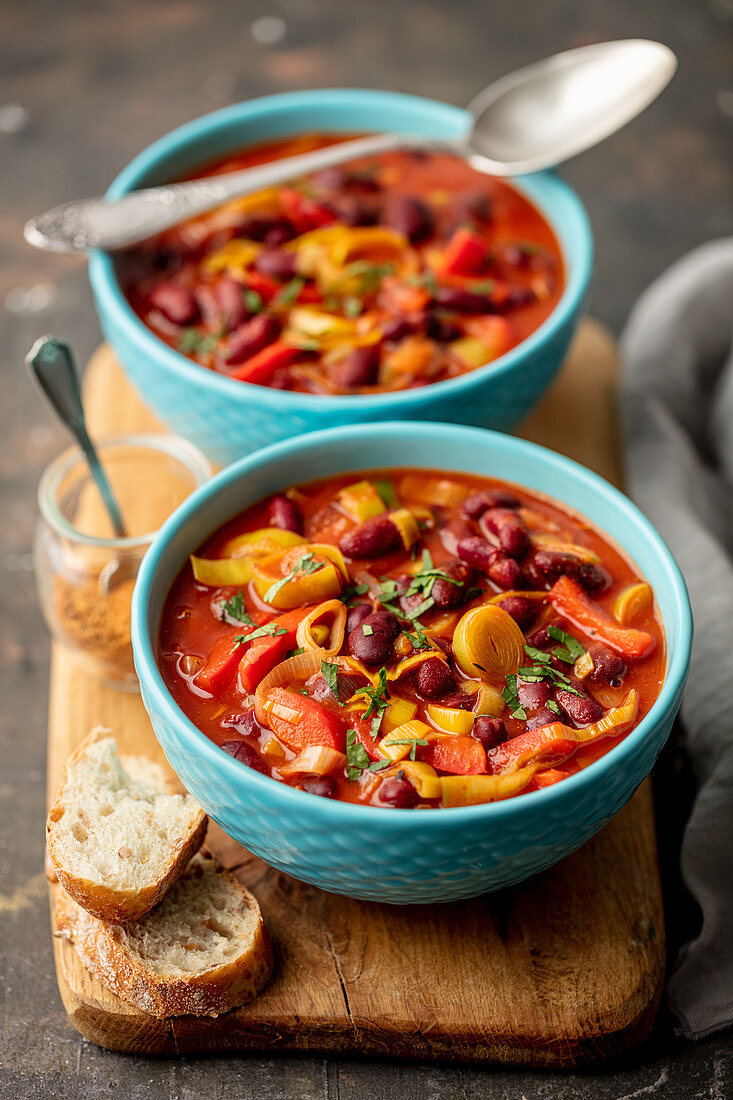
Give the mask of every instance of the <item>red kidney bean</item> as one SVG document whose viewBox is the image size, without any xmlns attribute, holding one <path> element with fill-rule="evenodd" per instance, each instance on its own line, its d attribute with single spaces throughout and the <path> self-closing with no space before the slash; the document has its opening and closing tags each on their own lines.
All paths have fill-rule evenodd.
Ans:
<svg viewBox="0 0 733 1100">
<path fill-rule="evenodd" d="M 453 709 L 457 709 L 472 710 L 476 702 L 476 694 L 465 692 L 459 690 L 450 694 L 446 695 L 439 700 L 440 705 L 446 707 Z"/>
<path fill-rule="evenodd" d="M 417 792 L 411 783 L 403 776 L 399 775 L 382 780 L 378 792 L 378 797 L 381 802 L 395 808 L 410 808 L 416 805 L 419 800 Z"/>
<path fill-rule="evenodd" d="M 270 525 L 302 535 L 303 531 L 303 517 L 296 503 L 285 495 L 277 495 L 272 498 L 268 505 L 268 518 Z"/>
<path fill-rule="evenodd" d="M 386 224 L 396 230 L 405 234 L 413 244 L 429 237 L 433 229 L 433 215 L 429 207 L 421 201 L 415 198 L 407 196 L 393 196 L 388 200 L 385 215 Z"/>
<path fill-rule="evenodd" d="M 400 317 L 396 317 L 385 324 L 382 333 L 383 340 L 387 342 L 397 342 L 414 332 L 414 325 L 404 318 Z"/>
<path fill-rule="evenodd" d="M 553 641 L 550 637 L 546 626 L 539 627 L 527 636 L 527 644 L 533 647 L 540 649 L 547 647 Z"/>
<path fill-rule="evenodd" d="M 253 711 L 245 710 L 246 711 L 229 713 L 222 719 L 220 724 L 223 729 L 234 729 L 242 736 L 250 736 L 254 737 L 258 736 L 262 728 L 257 721 Z"/>
<path fill-rule="evenodd" d="M 525 726 L 525 730 L 530 730 L 544 727 L 559 721 L 558 715 L 548 708 L 545 707 L 527 719 Z"/>
<path fill-rule="evenodd" d="M 266 766 L 255 749 L 250 746 L 246 741 L 237 741 L 234 740 L 225 742 L 221 746 L 222 749 L 235 759 L 249 767 L 263 774 L 267 774 Z"/>
<path fill-rule="evenodd" d="M 220 311 L 218 321 L 230 332 L 236 329 L 251 316 L 251 311 L 247 309 L 244 299 L 244 286 L 229 276 L 225 276 L 220 279 L 215 288 L 215 292 Z"/>
<path fill-rule="evenodd" d="M 402 546 L 402 540 L 399 530 L 388 515 L 377 515 L 343 536 L 339 543 L 340 551 L 351 558 L 367 558 L 381 556 Z"/>
<path fill-rule="evenodd" d="M 530 628 L 534 623 L 537 617 L 538 611 L 538 601 L 528 599 L 524 597 L 515 596 L 511 596 L 499 602 L 499 606 L 508 613 L 512 617 L 523 632 Z"/>
<path fill-rule="evenodd" d="M 535 552 L 532 559 L 534 566 L 538 572 L 549 584 L 553 584 L 561 576 L 565 575 L 575 580 L 583 587 L 589 591 L 593 591 L 606 586 L 607 578 L 604 571 L 590 563 L 583 562 L 572 554 L 548 550 L 540 550 Z"/>
<path fill-rule="evenodd" d="M 511 494 L 500 489 L 475 492 L 467 497 L 462 504 L 461 511 L 464 517 L 474 520 L 478 520 L 488 508 L 518 509 L 521 503 Z"/>
<path fill-rule="evenodd" d="M 608 684 L 621 681 L 627 671 L 627 667 L 621 657 L 603 646 L 596 645 L 589 648 L 589 652 L 593 660 L 593 670 L 588 676 L 589 681 L 595 684 Z"/>
<path fill-rule="evenodd" d="M 484 539 L 478 536 L 471 536 L 458 540 L 457 551 L 460 558 L 481 571 L 486 572 L 497 558 L 498 550 Z"/>
<path fill-rule="evenodd" d="M 490 198 L 483 192 L 464 191 L 456 194 L 453 205 L 455 213 L 459 219 L 485 221 L 490 219 L 492 212 L 492 206 Z"/>
<path fill-rule="evenodd" d="M 450 580 L 440 577 L 436 578 L 432 586 L 431 594 L 436 606 L 441 609 L 453 609 L 465 604 L 468 591 L 473 579 L 474 571 L 467 563 L 459 560 L 440 562 L 439 569 L 452 579 Z"/>
<path fill-rule="evenodd" d="M 522 308 L 534 303 L 537 299 L 535 291 L 530 287 L 514 287 L 509 292 L 506 297 L 500 304 L 499 308 L 500 312 L 507 312 Z"/>
<path fill-rule="evenodd" d="M 373 225 L 376 220 L 376 213 L 375 209 L 354 195 L 345 194 L 329 199 L 329 205 L 337 215 L 340 221 L 349 226 L 364 226 Z"/>
<path fill-rule="evenodd" d="M 208 325 L 212 327 L 218 327 L 221 322 L 221 316 L 222 312 L 216 289 L 213 285 L 205 283 L 196 287 L 195 292 L 196 299 L 202 320 Z"/>
<path fill-rule="evenodd" d="M 420 695 L 431 699 L 440 697 L 453 690 L 456 684 L 455 676 L 445 662 L 436 657 L 425 660 L 417 668 L 417 690 Z"/>
<path fill-rule="evenodd" d="M 226 365 L 236 365 L 245 361 L 263 348 L 276 340 L 280 331 L 280 326 L 275 318 L 264 313 L 256 316 L 239 327 L 228 339 L 225 360 Z"/>
<path fill-rule="evenodd" d="M 535 708 L 544 707 L 550 698 L 550 686 L 546 681 L 532 682 L 519 679 L 517 681 L 517 695 L 522 706 L 534 710 Z"/>
<path fill-rule="evenodd" d="M 530 546 L 529 535 L 523 521 L 515 511 L 505 508 L 496 507 L 487 509 L 483 514 L 480 521 L 480 526 L 497 537 L 502 551 L 511 558 L 519 558 L 526 554 Z"/>
<path fill-rule="evenodd" d="M 148 296 L 148 301 L 151 306 L 159 311 L 173 324 L 183 326 L 194 324 L 199 316 L 199 308 L 193 295 L 184 288 L 170 282 L 159 284 L 151 290 Z"/>
<path fill-rule="evenodd" d="M 257 271 L 266 276 L 285 281 L 292 279 L 296 274 L 295 261 L 295 254 L 278 248 L 266 248 L 261 251 L 255 260 L 254 266 Z"/>
<path fill-rule="evenodd" d="M 306 775 L 301 781 L 302 789 L 308 793 L 322 797 L 331 798 L 335 797 L 337 786 L 335 780 L 330 775 Z"/>
<path fill-rule="evenodd" d="M 364 622 L 374 630 L 384 632 L 393 642 L 402 631 L 402 624 L 396 615 L 392 612 L 384 610 L 372 612 Z"/>
<path fill-rule="evenodd" d="M 453 287 L 439 287 L 434 297 L 438 305 L 458 313 L 475 314 L 483 314 L 494 312 L 493 306 L 487 297 L 464 289 Z"/>
<path fill-rule="evenodd" d="M 336 372 L 335 381 L 339 388 L 346 389 L 375 384 L 378 376 L 380 361 L 380 354 L 378 346 L 372 345 L 353 349 L 345 360 L 341 363 Z"/>
<path fill-rule="evenodd" d="M 556 689 L 555 696 L 557 703 L 567 716 L 577 725 L 582 726 L 598 721 L 604 713 L 604 708 L 593 698 L 587 694 L 580 681 L 572 680 L 573 687 L 581 694 L 577 694 L 561 688 Z"/>
<path fill-rule="evenodd" d="M 493 748 L 505 741 L 507 736 L 504 722 L 498 718 L 486 716 L 478 716 L 475 720 L 471 735 L 487 749 Z"/>
<path fill-rule="evenodd" d="M 525 588 L 525 580 L 523 570 L 513 558 L 508 558 L 498 553 L 494 560 L 487 569 L 487 575 L 497 586 L 505 590 Z"/>
<path fill-rule="evenodd" d="M 369 629 L 368 624 L 364 621 L 352 630 L 348 637 L 348 644 L 351 655 L 369 666 L 381 666 L 386 664 L 393 655 L 393 640 L 386 631 L 372 628 L 372 633 L 364 633 L 365 626 Z"/>
<path fill-rule="evenodd" d="M 367 618 L 372 612 L 372 608 L 370 604 L 366 603 L 358 603 L 348 611 L 346 626 L 346 633 L 349 634 Z"/>
<path fill-rule="evenodd" d="M 545 270 L 552 265 L 552 259 L 547 253 L 534 251 L 525 247 L 514 245 L 506 245 L 501 252 L 504 262 L 521 269 L 534 271 Z"/>
<path fill-rule="evenodd" d="M 237 228 L 237 236 L 251 239 L 255 241 L 273 244 L 281 244 L 295 236 L 295 228 L 287 218 L 276 216 L 251 215 L 244 218 Z"/>
<path fill-rule="evenodd" d="M 428 311 L 425 315 L 422 325 L 426 335 L 433 340 L 441 342 L 449 342 L 458 338 L 461 336 L 461 330 L 456 324 L 441 318 L 433 312 Z"/>
<path fill-rule="evenodd" d="M 326 191 L 341 192 L 347 184 L 349 178 L 345 169 L 339 166 L 334 166 L 320 170 L 311 177 L 311 182 L 318 188 Z"/>
</svg>

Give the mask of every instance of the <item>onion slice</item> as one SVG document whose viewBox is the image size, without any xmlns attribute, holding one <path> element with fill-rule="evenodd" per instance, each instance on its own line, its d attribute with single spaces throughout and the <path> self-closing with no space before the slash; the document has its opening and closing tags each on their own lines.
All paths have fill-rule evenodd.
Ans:
<svg viewBox="0 0 733 1100">
<path fill-rule="evenodd" d="M 299 680 L 305 680 L 315 673 L 321 671 L 321 662 L 328 658 L 328 653 L 321 649 L 313 649 L 284 660 L 275 666 L 260 682 L 255 691 L 255 714 L 258 722 L 268 728 L 267 715 L 264 709 L 264 702 L 268 693 L 275 688 L 285 686 Z"/>
</svg>

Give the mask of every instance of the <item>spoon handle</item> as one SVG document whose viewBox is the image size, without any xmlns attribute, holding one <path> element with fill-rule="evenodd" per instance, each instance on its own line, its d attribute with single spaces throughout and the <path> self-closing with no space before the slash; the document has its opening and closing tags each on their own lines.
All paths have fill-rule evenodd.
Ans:
<svg viewBox="0 0 733 1100">
<path fill-rule="evenodd" d="M 77 252 L 92 248 L 115 250 L 131 246 L 191 217 L 202 213 L 224 202 L 360 157 L 405 147 L 453 147 L 451 142 L 438 142 L 422 137 L 389 133 L 380 133 L 254 167 L 203 179 L 135 191 L 111 202 L 101 198 L 78 201 L 56 207 L 26 223 L 25 236 L 29 243 L 41 249 L 60 252 Z"/>
<path fill-rule="evenodd" d="M 45 336 L 36 341 L 26 358 L 27 367 L 63 423 L 76 439 L 85 455 L 93 478 L 101 495 L 117 538 L 125 538 L 127 533 L 118 502 L 86 428 L 79 380 L 69 345 L 51 336 Z"/>
</svg>

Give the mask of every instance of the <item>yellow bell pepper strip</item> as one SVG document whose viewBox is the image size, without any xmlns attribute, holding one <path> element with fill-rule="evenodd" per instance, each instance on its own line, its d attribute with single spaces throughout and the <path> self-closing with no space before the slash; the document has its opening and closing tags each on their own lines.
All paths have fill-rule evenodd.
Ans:
<svg viewBox="0 0 733 1100">
<path fill-rule="evenodd" d="M 263 246 L 251 241 L 236 238 L 229 241 L 216 251 L 204 259 L 202 263 L 202 270 L 215 273 L 226 270 L 235 275 L 244 275 L 245 271 L 255 261 Z"/>
<path fill-rule="evenodd" d="M 249 694 L 253 693 L 260 682 L 295 644 L 299 623 L 308 610 L 304 608 L 299 608 L 271 620 L 267 625 L 252 633 L 259 636 L 254 637 L 244 655 L 240 655 L 239 666 L 239 682 L 243 691 Z M 244 634 L 243 641 L 248 645 L 248 637 Z"/>
<path fill-rule="evenodd" d="M 619 655 L 630 660 L 642 658 L 651 653 L 655 644 L 654 639 L 648 632 L 620 626 L 604 609 L 588 596 L 578 583 L 566 576 L 561 576 L 549 591 L 549 600 L 555 610 L 594 639 L 602 642 Z"/>
<path fill-rule="evenodd" d="M 384 736 L 378 743 L 379 754 L 394 761 L 398 761 L 410 755 L 414 756 L 417 746 L 428 746 L 428 736 L 433 732 L 427 724 L 418 720 L 411 720 L 401 725 Z"/>
<path fill-rule="evenodd" d="M 447 478 L 427 478 L 422 475 L 407 474 L 399 481 L 399 489 L 400 497 L 410 505 L 415 503 L 427 506 L 458 507 L 468 495 L 468 488 Z"/>
<path fill-rule="evenodd" d="M 351 518 L 358 523 L 362 523 L 376 515 L 386 511 L 385 504 L 373 484 L 367 480 L 362 480 L 341 490 L 337 495 L 336 500 L 339 507 Z"/>
<path fill-rule="evenodd" d="M 412 720 L 417 712 L 417 704 L 411 700 L 393 696 L 383 715 L 380 730 L 385 734 L 391 732 L 400 726 Z"/>
<path fill-rule="evenodd" d="M 421 799 L 436 799 L 441 797 L 442 793 L 441 780 L 433 767 L 421 761 L 404 760 L 380 770 L 376 773 L 382 778 L 390 778 L 397 775 L 401 772 L 412 783 Z"/>
<path fill-rule="evenodd" d="M 613 616 L 622 626 L 627 624 L 651 608 L 653 596 L 650 587 L 645 581 L 628 586 L 621 591 L 616 598 L 613 605 Z"/>
<path fill-rule="evenodd" d="M 441 805 L 445 807 L 468 806 L 502 800 L 516 795 L 528 785 L 536 769 L 529 767 L 516 772 L 511 775 L 478 775 L 441 777 Z"/>
<path fill-rule="evenodd" d="M 338 596 L 342 588 L 343 578 L 332 559 L 331 546 L 326 553 L 319 544 L 307 544 L 303 546 L 276 552 L 256 561 L 253 568 L 253 583 L 256 592 L 265 603 L 282 610 L 291 609 L 306 604 L 319 603 Z"/>
<path fill-rule="evenodd" d="M 419 540 L 420 532 L 418 524 L 415 518 L 409 510 L 404 508 L 400 508 L 390 513 L 390 518 L 392 522 L 398 529 L 404 548 L 408 550 Z"/>
<path fill-rule="evenodd" d="M 475 337 L 469 336 L 464 336 L 450 342 L 448 346 L 451 353 L 455 356 L 466 366 L 472 369 L 476 369 L 488 363 L 492 357 L 492 351 L 487 345 Z"/>
<path fill-rule="evenodd" d="M 254 558 L 238 558 L 204 559 L 191 555 L 190 560 L 195 580 L 199 583 L 214 587 L 242 586 L 248 583 L 253 577 Z"/>
<path fill-rule="evenodd" d="M 292 531 L 278 527 L 266 527 L 247 532 L 229 539 L 222 548 L 221 554 L 222 558 L 237 557 L 262 556 L 280 549 L 302 544 L 306 541 L 304 537 Z"/>
<path fill-rule="evenodd" d="M 290 691 L 284 688 L 273 688 L 267 695 L 263 706 L 269 726 L 282 742 L 294 751 L 300 751 L 310 745 L 326 746 L 344 753 L 345 749 L 345 725 L 343 719 L 313 699 Z"/>
<path fill-rule="evenodd" d="M 550 757 L 555 762 L 565 759 L 573 753 L 579 744 L 587 743 L 612 734 L 617 735 L 628 730 L 635 722 L 638 711 L 638 696 L 633 688 L 620 705 L 610 710 L 597 722 L 579 729 L 574 729 L 561 722 L 556 722 L 540 728 L 528 730 L 488 751 L 487 756 L 487 770 L 492 774 L 509 774 L 529 764 L 550 765 L 545 761 Z"/>
</svg>

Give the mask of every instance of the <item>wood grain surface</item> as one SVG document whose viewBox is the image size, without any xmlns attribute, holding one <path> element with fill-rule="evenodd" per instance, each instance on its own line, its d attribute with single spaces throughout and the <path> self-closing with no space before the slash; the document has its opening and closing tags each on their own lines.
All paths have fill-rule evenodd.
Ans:
<svg viewBox="0 0 733 1100">
<path fill-rule="evenodd" d="M 444 906 L 398 908 L 354 901 L 321 892 L 267 867 L 212 826 L 208 845 L 257 894 L 274 941 L 277 960 L 273 981 L 253 1004 L 214 1020 L 189 1017 L 158 1021 L 114 997 L 82 967 L 72 945 L 57 939 L 54 946 L 59 987 L 69 1018 L 82 1035 L 108 1048 L 154 1055 L 247 1049 L 357 1052 L 377 1056 L 551 1066 L 584 1065 L 629 1051 L 649 1034 L 657 1009 L 664 974 L 664 924 L 650 791 L 646 782 L 629 804 L 589 844 L 542 875 L 503 893 Z M 615 348 L 606 331 L 589 321 L 583 328 L 552 391 L 525 424 L 521 434 L 565 452 L 613 480 L 619 481 L 614 408 Z M 102 687 L 62 649 L 53 652 L 49 729 L 48 795 L 60 782 L 64 760 L 94 724 L 111 727 L 123 751 L 145 753 L 164 763 L 139 697 Z M 92 432 L 97 436 L 158 427 L 122 375 L 107 348 L 97 351 L 86 376 L 86 398 Z"/>
</svg>

